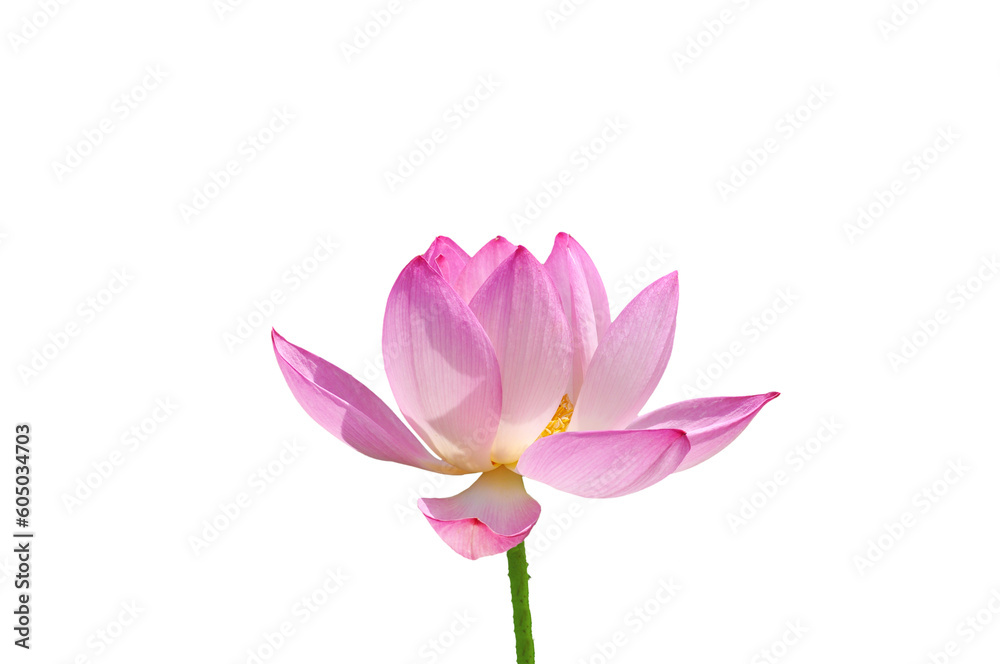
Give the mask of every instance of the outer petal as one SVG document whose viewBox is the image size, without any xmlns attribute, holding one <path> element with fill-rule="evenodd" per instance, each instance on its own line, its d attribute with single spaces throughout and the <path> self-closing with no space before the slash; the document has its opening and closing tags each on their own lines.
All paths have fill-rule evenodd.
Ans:
<svg viewBox="0 0 1000 664">
<path fill-rule="evenodd" d="M 655 484 L 676 470 L 690 449 L 690 444 L 683 431 L 672 429 L 568 432 L 551 435 L 536 441 L 522 455 L 515 470 L 523 476 L 540 481 L 563 491 L 588 498 L 606 498 L 626 495 Z"/>
<path fill-rule="evenodd" d="M 466 302 L 470 302 L 475 294 L 490 275 L 515 249 L 514 245 L 500 235 L 483 246 L 467 263 L 453 284 L 455 288 Z"/>
<path fill-rule="evenodd" d="M 499 425 L 492 449 L 492 460 L 499 464 L 515 463 L 523 450 L 535 440 L 551 419 L 563 396 L 570 365 L 569 331 L 556 290 L 541 264 L 523 247 L 519 247 L 490 276 L 470 302 L 470 308 L 483 326 L 491 341 L 500 365 L 503 398 Z"/>
<path fill-rule="evenodd" d="M 490 450 L 499 422 L 501 406 L 500 370 L 495 353 L 482 326 L 451 286 L 420 256 L 406 266 L 390 292 L 383 327 L 383 351 L 387 377 L 401 411 L 419 436 L 446 461 L 467 471 L 487 471 L 495 467 L 490 460 Z"/>
<path fill-rule="evenodd" d="M 438 236 L 422 256 L 448 283 L 453 284 L 469 260 L 469 256 L 456 242 L 445 236 Z"/>
<path fill-rule="evenodd" d="M 594 263 L 579 243 L 566 233 L 559 233 L 545 265 L 560 294 L 566 317 L 570 325 L 574 350 L 573 369 L 570 383 L 566 391 L 572 401 L 576 402 L 588 368 L 599 342 L 606 332 L 611 320 L 608 300 L 604 285 Z"/>
<path fill-rule="evenodd" d="M 418 506 L 439 536 L 454 550 L 466 558 L 473 559 L 506 551 L 524 541 L 540 515 L 540 505 L 525 492 L 522 478 L 503 467 L 496 470 L 484 474 L 470 487 L 454 497 L 441 499 L 420 499 Z"/>
<path fill-rule="evenodd" d="M 601 341 L 589 366 L 569 428 L 578 431 L 622 428 L 633 421 L 654 390 L 666 367 L 673 345 L 678 299 L 677 273 L 673 272 L 649 285 L 632 300 L 610 326 Z"/>
<path fill-rule="evenodd" d="M 700 463 L 715 455 L 735 439 L 745 428 L 766 403 L 778 396 L 778 391 L 744 397 L 715 397 L 694 399 L 673 404 L 644 415 L 629 425 L 628 429 L 647 429 L 660 428 L 681 429 L 685 431 L 691 443 L 691 450 L 677 470 L 684 470 Z"/>
<path fill-rule="evenodd" d="M 272 340 L 277 360 L 288 385 L 296 399 L 311 417 L 328 431 L 361 453 L 379 460 L 390 461 L 448 474 L 461 474 L 461 470 L 432 456 L 394 414 L 388 406 L 366 387 L 347 373 L 317 356 L 288 342 L 276 332 L 272 330 Z"/>
</svg>

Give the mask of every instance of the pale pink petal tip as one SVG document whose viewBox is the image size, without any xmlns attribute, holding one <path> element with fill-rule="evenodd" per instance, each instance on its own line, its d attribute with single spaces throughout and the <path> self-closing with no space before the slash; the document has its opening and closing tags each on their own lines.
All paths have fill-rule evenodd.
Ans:
<svg viewBox="0 0 1000 664">
<path fill-rule="evenodd" d="M 515 251 L 516 247 L 502 236 L 498 236 L 484 245 L 465 265 L 463 269 L 453 283 L 456 290 L 465 301 L 469 302 L 487 279 L 506 258 Z"/>
<path fill-rule="evenodd" d="M 501 466 L 500 468 L 483 474 L 470 488 L 453 497 L 437 499 L 428 498 L 418 501 L 419 508 L 435 531 L 447 545 L 464 557 L 472 560 L 504 552 L 524 541 L 540 515 L 540 505 L 524 491 L 522 478 Z"/>
<path fill-rule="evenodd" d="M 678 274 L 674 272 L 655 281 L 640 292 L 624 309 L 608 328 L 595 351 L 582 386 L 570 426 L 571 430 L 615 430 L 623 428 L 633 421 L 652 393 L 662 377 L 672 350 L 678 305 Z"/>
<path fill-rule="evenodd" d="M 470 257 L 454 240 L 445 236 L 437 236 L 423 256 L 424 260 L 436 271 L 443 276 L 448 283 L 454 285 L 457 278 L 464 268 Z"/>
<path fill-rule="evenodd" d="M 566 391 L 571 401 L 576 402 L 588 368 L 598 344 L 603 337 L 611 321 L 607 294 L 602 280 L 591 258 L 579 243 L 567 233 L 558 233 L 552 249 L 544 265 L 556 285 L 572 335 L 573 355 L 572 375 Z"/>
<path fill-rule="evenodd" d="M 718 453 L 736 439 L 768 402 L 780 395 L 777 391 L 742 397 L 708 397 L 679 402 L 651 412 L 639 418 L 629 425 L 628 429 L 683 429 L 691 442 L 691 450 L 677 470 L 685 470 L 701 463 Z"/>
</svg>

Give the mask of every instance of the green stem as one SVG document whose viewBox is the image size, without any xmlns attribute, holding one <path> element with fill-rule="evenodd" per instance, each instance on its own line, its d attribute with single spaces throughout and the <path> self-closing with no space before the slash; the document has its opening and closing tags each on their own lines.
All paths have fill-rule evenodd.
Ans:
<svg viewBox="0 0 1000 664">
<path fill-rule="evenodd" d="M 528 592 L 528 581 L 530 577 L 527 570 L 527 560 L 524 542 L 507 551 L 515 636 L 516 640 L 516 646 L 517 664 L 534 664 L 535 660 Z"/>
</svg>

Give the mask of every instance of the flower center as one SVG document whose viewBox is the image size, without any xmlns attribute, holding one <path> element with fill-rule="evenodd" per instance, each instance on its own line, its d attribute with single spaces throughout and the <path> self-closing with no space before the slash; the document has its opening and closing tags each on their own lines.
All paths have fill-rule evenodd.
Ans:
<svg viewBox="0 0 1000 664">
<path fill-rule="evenodd" d="M 564 395 L 553 417 L 541 433 L 535 440 L 539 440 L 544 437 L 554 434 L 566 431 L 572 417 L 574 406 L 567 395 Z M 493 459 L 494 467 L 505 466 L 513 471 L 516 468 L 517 462 L 516 458 L 513 462 L 505 463 L 499 463 Z"/>
<path fill-rule="evenodd" d="M 572 417 L 574 406 L 570 400 L 567 393 L 562 399 L 552 419 L 539 436 L 538 439 L 557 433 L 566 431 Z"/>
</svg>

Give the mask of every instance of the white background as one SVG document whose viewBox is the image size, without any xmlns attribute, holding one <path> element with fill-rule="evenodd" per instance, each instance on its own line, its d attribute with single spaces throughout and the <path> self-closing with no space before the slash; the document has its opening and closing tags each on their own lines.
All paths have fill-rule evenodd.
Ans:
<svg viewBox="0 0 1000 664">
<path fill-rule="evenodd" d="M 359 456 L 313 423 L 294 401 L 277 370 L 268 338 L 269 327 L 357 375 L 392 404 L 378 361 L 384 300 L 400 269 L 438 234 L 450 235 L 471 252 L 499 233 L 545 257 L 557 232 L 569 231 L 591 252 L 618 310 L 643 284 L 678 268 L 683 293 L 673 358 L 648 408 L 680 400 L 700 376 L 706 396 L 782 392 L 724 454 L 638 494 L 606 502 L 580 500 L 529 482 L 544 512 L 531 537 L 531 596 L 539 662 L 755 662 L 763 649 L 786 662 L 995 662 L 1000 648 L 997 506 L 997 301 L 996 162 L 1000 108 L 996 2 L 908 2 L 893 26 L 891 1 L 590 2 L 558 22 L 551 3 L 404 2 L 368 44 L 348 58 L 344 49 L 388 3 L 248 2 L 222 13 L 210 0 L 158 3 L 100 0 L 59 4 L 9 0 L 3 8 L 0 258 L 6 486 L 13 485 L 13 425 L 30 421 L 34 432 L 33 649 L 12 647 L 12 544 L 2 553 L 3 662 L 242 662 L 287 620 L 295 631 L 265 662 L 513 662 L 505 556 L 468 561 L 449 550 L 410 506 L 417 491 L 451 496 L 469 483 Z M 294 614 L 296 603 L 338 570 L 348 579 L 305 624 Z M 439 127 L 446 139 L 399 186 L 385 178 Z M 250 503 L 197 555 L 190 543 L 243 491 Z M 241 169 L 195 216 L 181 212 L 232 159 Z M 257 476 L 293 438 L 303 449 L 260 494 Z M 225 341 L 276 288 L 283 298 L 239 344 Z M 244 144 L 268 125 L 276 109 L 295 116 L 261 151 Z M 609 120 L 624 127 L 594 160 L 580 157 Z M 565 169 L 572 181 L 552 200 L 538 194 Z M 12 489 L 3 488 L 3 531 L 13 531 Z M 115 625 L 124 601 L 142 611 L 124 630 Z M 546 205 L 528 224 L 514 225 L 530 199 Z M 878 196 L 888 203 L 876 220 L 857 226 L 859 205 L 880 212 Z M 312 263 L 319 239 L 339 245 L 332 257 Z M 158 398 L 177 408 L 153 428 Z M 476 109 L 456 123 L 448 110 L 463 101 Z M 67 173 L 61 167 L 75 150 L 88 153 Z M 474 622 L 451 636 L 457 611 Z M 146 440 L 131 443 L 130 428 L 146 426 Z M 128 286 L 104 291 L 122 269 Z M 794 304 L 770 310 L 783 290 Z M 900 363 L 905 339 L 920 345 Z M 101 629 L 117 638 L 98 650 Z M 287 276 L 313 266 L 305 282 Z M 657 609 L 645 623 L 633 611 Z"/>
</svg>

